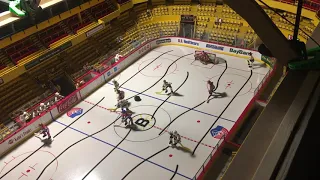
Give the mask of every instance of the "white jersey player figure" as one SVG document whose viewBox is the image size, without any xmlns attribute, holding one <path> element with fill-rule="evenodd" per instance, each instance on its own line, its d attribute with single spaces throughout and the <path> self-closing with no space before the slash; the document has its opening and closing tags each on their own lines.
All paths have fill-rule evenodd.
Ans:
<svg viewBox="0 0 320 180">
<path fill-rule="evenodd" d="M 60 95 L 59 92 L 57 92 L 55 93 L 54 102 L 57 102 L 64 98 L 64 96 Z"/>
<path fill-rule="evenodd" d="M 168 82 L 165 80 L 164 79 L 163 84 L 162 90 L 165 91 L 166 94 L 168 91 L 168 89 L 169 87 L 171 92 L 169 93 L 173 93 L 173 92 L 171 84 L 173 83 Z"/>
<path fill-rule="evenodd" d="M 113 82 L 115 92 L 117 92 L 117 91 L 119 88 L 119 83 L 115 80 L 111 81 Z"/>
<path fill-rule="evenodd" d="M 51 137 L 49 129 L 47 126 L 41 123 L 39 125 L 40 129 L 39 134 L 42 134 L 43 136 L 43 138 L 47 136 L 48 139 L 51 139 Z"/>
<path fill-rule="evenodd" d="M 32 118 L 34 118 L 39 115 L 38 111 L 36 110 L 34 110 L 32 114 Z"/>
<path fill-rule="evenodd" d="M 121 57 L 124 57 L 119 54 L 116 54 L 115 58 L 115 62 L 118 62 L 119 61 Z"/>
<path fill-rule="evenodd" d="M 26 112 L 23 112 L 20 116 L 20 120 L 22 124 L 20 124 L 24 126 L 27 121 L 29 120 L 30 116 L 31 115 Z"/>
<path fill-rule="evenodd" d="M 250 57 L 250 58 L 251 59 L 247 60 L 248 64 L 250 70 L 252 70 L 252 67 L 254 62 L 254 58 L 251 54 Z"/>
<path fill-rule="evenodd" d="M 47 108 L 45 104 L 44 103 L 40 103 L 39 110 L 41 113 L 47 110 Z"/>
<path fill-rule="evenodd" d="M 169 132 L 170 136 L 170 138 L 169 145 L 173 147 L 176 147 L 178 143 L 181 143 L 181 136 L 176 132 L 178 131 L 173 131 L 175 132 Z"/>
</svg>

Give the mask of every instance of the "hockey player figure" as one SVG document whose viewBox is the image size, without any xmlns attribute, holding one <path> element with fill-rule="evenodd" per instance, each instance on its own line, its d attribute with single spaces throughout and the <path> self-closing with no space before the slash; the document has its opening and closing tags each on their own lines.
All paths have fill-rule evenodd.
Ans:
<svg viewBox="0 0 320 180">
<path fill-rule="evenodd" d="M 124 110 L 124 108 L 121 112 L 122 120 L 122 122 L 125 122 L 125 125 L 126 127 L 131 126 L 133 125 L 132 112 L 129 110 Z"/>
<path fill-rule="evenodd" d="M 55 94 L 54 101 L 57 102 L 64 98 L 64 96 L 60 95 L 59 92 L 56 92 Z"/>
<path fill-rule="evenodd" d="M 118 53 L 117 53 L 115 57 L 115 62 L 118 62 L 119 61 L 121 57 L 124 57 L 122 56 Z"/>
<path fill-rule="evenodd" d="M 115 92 L 117 92 L 117 91 L 119 88 L 119 83 L 115 80 L 111 81 L 113 82 Z"/>
<path fill-rule="evenodd" d="M 41 123 L 39 124 L 40 128 L 41 128 L 39 133 L 43 135 L 43 138 L 47 136 L 48 139 L 51 139 L 51 137 L 49 129 L 47 126 Z"/>
<path fill-rule="evenodd" d="M 214 94 L 215 87 L 212 81 L 208 80 L 207 82 L 208 86 L 209 91 L 208 89 L 209 95 L 210 96 L 212 96 L 213 92 Z"/>
<path fill-rule="evenodd" d="M 252 68 L 254 61 L 254 57 L 252 55 L 251 53 L 250 58 L 251 59 L 247 60 L 249 68 L 249 70 L 252 70 Z"/>
<path fill-rule="evenodd" d="M 129 107 L 130 103 L 126 100 L 125 99 L 118 101 L 118 102 L 117 106 L 116 104 L 117 108 L 121 108 L 121 111 L 125 110 L 129 111 Z"/>
<path fill-rule="evenodd" d="M 171 84 L 173 84 L 168 82 L 165 80 L 164 79 L 163 84 L 162 90 L 165 91 L 166 94 L 168 91 L 168 89 L 169 87 L 171 92 L 169 93 L 173 93 L 173 92 Z"/>
<path fill-rule="evenodd" d="M 173 147 L 176 147 L 178 143 L 181 143 L 181 136 L 176 132 L 178 131 L 173 131 L 175 132 L 169 132 L 170 136 L 170 138 L 169 145 Z"/>
<path fill-rule="evenodd" d="M 39 111 L 42 113 L 43 112 L 47 110 L 47 108 L 45 104 L 44 103 L 40 103 Z"/>
<path fill-rule="evenodd" d="M 124 96 L 124 91 L 116 90 L 118 91 L 116 91 L 118 96 L 117 99 L 119 101 L 124 99 L 125 95 Z"/>
</svg>

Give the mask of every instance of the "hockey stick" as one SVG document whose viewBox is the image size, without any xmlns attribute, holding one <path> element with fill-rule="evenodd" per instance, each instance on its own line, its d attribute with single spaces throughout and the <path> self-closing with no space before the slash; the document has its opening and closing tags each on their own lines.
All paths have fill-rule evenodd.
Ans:
<svg viewBox="0 0 320 180">
<path fill-rule="evenodd" d="M 156 94 L 160 94 L 158 95 L 162 94 L 163 90 L 159 92 L 156 92 Z"/>
</svg>

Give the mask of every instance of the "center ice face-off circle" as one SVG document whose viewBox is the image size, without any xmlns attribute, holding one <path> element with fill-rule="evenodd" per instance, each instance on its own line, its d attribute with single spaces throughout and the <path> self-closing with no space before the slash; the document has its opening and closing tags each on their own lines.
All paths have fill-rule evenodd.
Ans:
<svg viewBox="0 0 320 180">
<path fill-rule="evenodd" d="M 130 110 L 134 112 L 133 117 L 132 115 L 133 122 L 135 126 L 135 129 L 131 131 L 129 135 L 126 139 L 127 141 L 136 142 L 143 142 L 152 140 L 158 137 L 159 137 L 159 132 L 164 128 L 171 122 L 171 118 L 168 112 L 163 109 L 164 108 L 159 108 L 153 118 L 152 115 L 157 108 L 157 106 L 149 105 L 141 105 L 139 106 L 131 107 Z M 119 137 L 124 138 L 126 135 L 128 130 L 127 128 L 119 127 L 115 126 L 117 127 L 114 127 L 115 132 Z M 117 125 L 124 126 L 124 123 L 122 123 L 120 118 L 115 124 Z"/>
</svg>

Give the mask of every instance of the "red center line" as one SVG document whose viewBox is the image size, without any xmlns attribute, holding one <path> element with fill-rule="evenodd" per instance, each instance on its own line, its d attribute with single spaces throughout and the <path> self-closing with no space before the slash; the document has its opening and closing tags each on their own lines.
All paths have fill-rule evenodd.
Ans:
<svg viewBox="0 0 320 180">
<path fill-rule="evenodd" d="M 154 68 L 154 71 L 159 68 L 161 67 L 162 63 L 158 65 Z"/>
<path fill-rule="evenodd" d="M 183 138 L 190 141 L 198 143 L 198 141 L 192 139 L 184 136 L 180 136 Z M 202 143 L 199 144 L 201 144 L 208 147 L 213 148 L 215 147 Z M 97 105 L 97 107 L 99 107 L 103 109 L 108 110 L 107 108 Z M 164 130 L 160 128 L 158 128 L 160 127 L 152 126 L 155 128 L 160 130 Z M 94 104 L 88 101 L 84 100 L 84 102 L 86 102 L 90 104 Z M 164 131 L 168 133 L 167 129 L 166 131 L 165 129 Z"/>
</svg>

